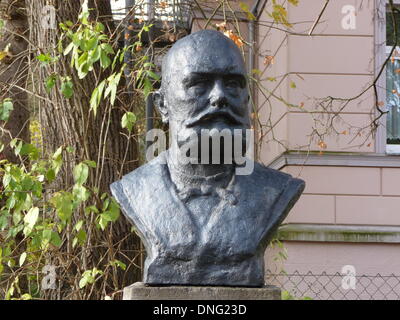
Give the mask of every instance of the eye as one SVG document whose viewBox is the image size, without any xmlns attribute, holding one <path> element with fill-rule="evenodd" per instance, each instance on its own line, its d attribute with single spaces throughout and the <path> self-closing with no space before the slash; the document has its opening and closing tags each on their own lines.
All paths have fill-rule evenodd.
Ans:
<svg viewBox="0 0 400 320">
<path fill-rule="evenodd" d="M 196 79 L 195 81 L 194 79 L 192 83 L 191 81 L 190 87 L 196 87 L 200 88 L 207 87 L 209 83 L 210 82 L 206 79 Z"/>
<path fill-rule="evenodd" d="M 224 84 L 227 88 L 234 88 L 232 89 L 241 88 L 243 86 L 240 80 L 236 78 L 227 78 L 229 79 L 225 79 Z"/>
</svg>

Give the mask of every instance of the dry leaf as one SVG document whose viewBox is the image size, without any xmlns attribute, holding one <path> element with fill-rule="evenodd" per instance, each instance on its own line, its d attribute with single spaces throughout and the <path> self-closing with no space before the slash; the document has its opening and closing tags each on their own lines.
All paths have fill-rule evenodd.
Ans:
<svg viewBox="0 0 400 320">
<path fill-rule="evenodd" d="M 232 30 L 228 30 L 224 32 L 224 35 L 231 39 L 231 40 L 235 42 L 235 43 L 238 47 L 242 47 L 243 46 L 243 42 L 238 35 L 236 35 Z"/>
<path fill-rule="evenodd" d="M 274 57 L 269 55 L 270 56 L 266 56 L 264 59 L 264 65 L 269 66 L 267 65 L 274 64 Z"/>
<path fill-rule="evenodd" d="M 222 22 L 218 24 L 216 24 L 216 27 L 219 29 L 217 30 L 224 31 L 226 30 L 226 22 L 224 22 L 226 21 Z"/>
<path fill-rule="evenodd" d="M 325 149 L 327 148 L 327 144 L 325 142 L 321 141 L 318 143 L 318 146 L 319 148 L 324 150 Z"/>
</svg>

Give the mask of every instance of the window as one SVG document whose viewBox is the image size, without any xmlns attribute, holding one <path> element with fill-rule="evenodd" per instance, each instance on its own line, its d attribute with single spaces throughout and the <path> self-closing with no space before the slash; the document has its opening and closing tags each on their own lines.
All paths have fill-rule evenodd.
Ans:
<svg viewBox="0 0 400 320">
<path fill-rule="evenodd" d="M 396 154 L 400 154 L 400 49 L 396 49 L 386 67 L 386 106 L 388 111 L 386 125 L 387 123 L 387 140 L 386 149 L 387 153 Z M 386 12 L 386 58 L 390 53 L 395 43 L 394 34 L 394 26 L 390 7 L 387 7 Z M 394 12 L 394 16 L 396 21 L 398 38 L 400 38 L 400 15 L 398 12 Z"/>
<path fill-rule="evenodd" d="M 117 20 L 121 20 L 125 17 L 126 13 L 126 0 L 111 0 L 111 5 L 114 19 Z"/>
<path fill-rule="evenodd" d="M 111 4 L 114 12 L 115 19 L 121 20 L 130 10 L 133 6 L 135 18 L 145 21 L 153 20 L 154 19 L 160 21 L 184 22 L 188 19 L 190 8 L 190 1 L 186 0 L 115 0 L 111 0 Z"/>
</svg>

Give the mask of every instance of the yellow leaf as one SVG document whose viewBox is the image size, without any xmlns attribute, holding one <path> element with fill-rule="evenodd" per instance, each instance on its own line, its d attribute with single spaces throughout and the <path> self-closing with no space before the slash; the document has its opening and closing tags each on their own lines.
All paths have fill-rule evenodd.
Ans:
<svg viewBox="0 0 400 320">
<path fill-rule="evenodd" d="M 7 58 L 8 52 L 7 51 L 0 51 L 0 61 L 4 59 L 6 56 Z"/>
</svg>

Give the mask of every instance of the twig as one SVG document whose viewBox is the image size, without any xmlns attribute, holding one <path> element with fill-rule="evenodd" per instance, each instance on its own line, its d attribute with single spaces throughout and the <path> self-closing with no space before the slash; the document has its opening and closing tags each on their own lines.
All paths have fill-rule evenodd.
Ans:
<svg viewBox="0 0 400 320">
<path fill-rule="evenodd" d="M 317 18 L 313 24 L 308 34 L 310 36 L 311 36 L 316 26 L 319 22 L 329 2 L 329 0 L 326 0 L 325 4 Z"/>
</svg>

